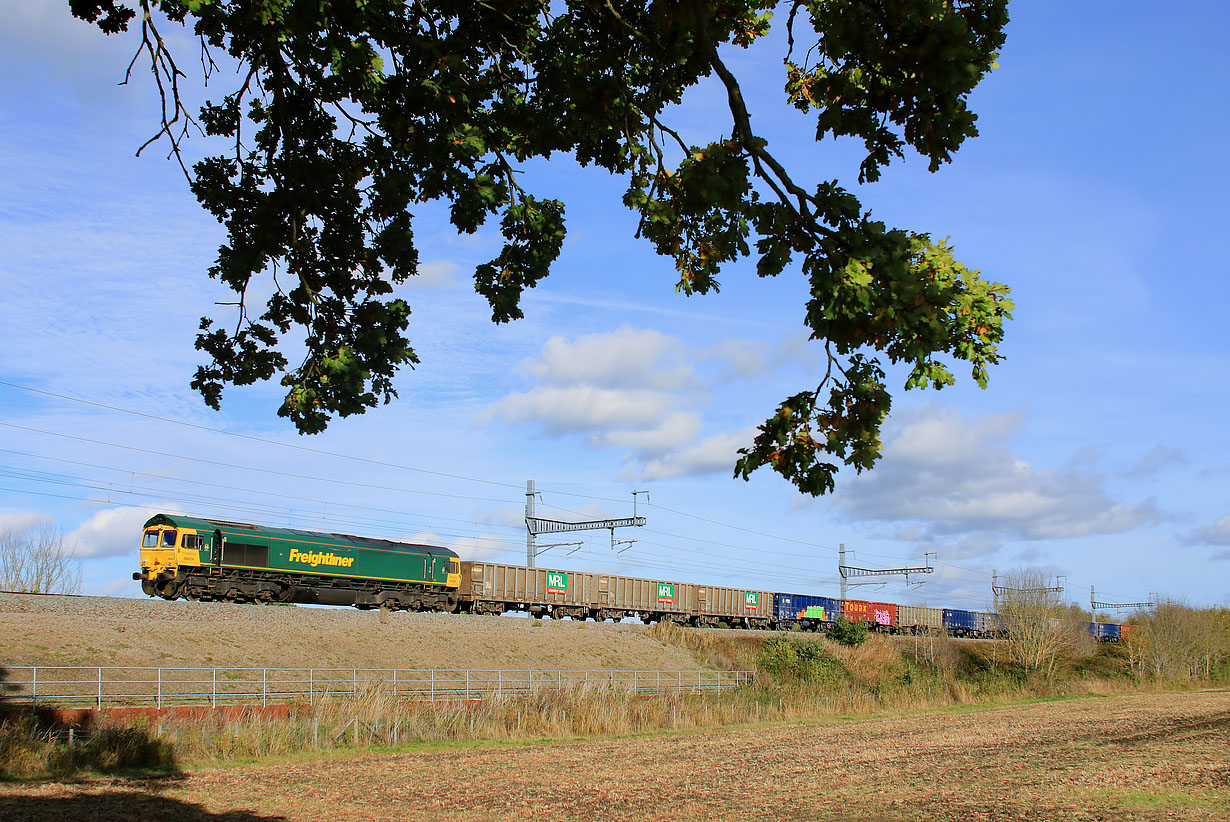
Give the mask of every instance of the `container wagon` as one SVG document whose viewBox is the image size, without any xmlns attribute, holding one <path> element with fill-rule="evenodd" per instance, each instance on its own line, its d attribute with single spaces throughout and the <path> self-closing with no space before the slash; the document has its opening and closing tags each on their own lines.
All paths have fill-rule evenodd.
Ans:
<svg viewBox="0 0 1230 822">
<path fill-rule="evenodd" d="M 833 598 L 800 594 L 774 593 L 774 619 L 780 628 L 797 627 L 804 630 L 820 630 L 825 626 L 836 621 L 841 613 L 841 601 Z"/>
<path fill-rule="evenodd" d="M 841 616 L 850 622 L 865 622 L 874 630 L 890 633 L 895 632 L 897 627 L 897 608 L 896 604 L 854 600 L 843 600 Z"/>
<path fill-rule="evenodd" d="M 640 618 L 643 622 L 664 621 L 715 626 L 722 622 L 749 627 L 768 627 L 772 618 L 772 593 L 597 573 L 532 568 L 497 563 L 463 562 L 458 596 L 462 609 L 477 613 L 499 614 L 508 611 L 524 611 L 536 617 L 547 616 L 619 621 L 627 617 Z"/>
<path fill-rule="evenodd" d="M 943 610 L 924 606 L 897 605 L 898 630 L 903 633 L 916 635 L 923 634 L 938 634 L 943 628 Z"/>
<path fill-rule="evenodd" d="M 958 637 L 974 637 L 977 627 L 977 620 L 974 612 L 961 609 L 943 609 L 943 626 L 950 635 Z"/>
</svg>

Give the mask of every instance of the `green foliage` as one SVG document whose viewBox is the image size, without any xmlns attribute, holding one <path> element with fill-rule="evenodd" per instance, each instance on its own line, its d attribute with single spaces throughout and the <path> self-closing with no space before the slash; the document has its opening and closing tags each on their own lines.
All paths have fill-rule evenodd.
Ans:
<svg viewBox="0 0 1230 822">
<path fill-rule="evenodd" d="M 850 647 L 855 647 L 864 643 L 868 637 L 868 625 L 863 622 L 851 622 L 841 616 L 829 629 L 827 633 L 829 637 L 840 644 Z"/>
<path fill-rule="evenodd" d="M 151 733 L 150 729 L 142 725 L 106 725 L 77 733 L 75 742 L 70 745 L 67 728 L 48 727 L 33 713 L 13 714 L 0 721 L 0 779 L 19 779 L 61 777 L 82 773 L 108 773 L 142 770 L 169 772 L 177 770 L 176 757 L 169 743 Z"/>
<path fill-rule="evenodd" d="M 419 361 L 407 337 L 411 307 L 393 293 L 419 271 L 412 208 L 431 201 L 447 204 L 456 230 L 473 234 L 498 214 L 503 249 L 474 271 L 475 287 L 489 302 L 495 323 L 521 318 L 520 296 L 546 276 L 565 242 L 565 203 L 524 190 L 516 164 L 561 152 L 627 180 L 623 202 L 639 216 L 638 233 L 674 263 L 677 289 L 687 295 L 717 291 L 722 266 L 749 256 L 765 278 L 796 267 L 810 283 L 804 323 L 829 356 L 824 380 L 784 401 L 740 455 L 736 477 L 767 465 L 810 494 L 826 493 L 842 463 L 862 472 L 880 457 L 880 429 L 892 403 L 884 372 L 890 363 L 909 367 L 904 390 L 953 384 L 952 362 L 963 360 L 984 387 L 1013 307 L 1007 289 L 959 263 L 946 242 L 875 221 L 854 194 L 832 181 L 797 180 L 753 130 L 741 86 L 722 56 L 734 48 L 765 50 L 775 3 L 764 0 L 607 1 L 347 0 L 128 0 L 68 0 L 72 13 L 113 34 L 140 20 L 143 49 L 163 97 L 162 137 L 177 158 L 189 124 L 197 124 L 214 152 L 185 170 L 198 201 L 226 227 L 227 236 L 209 273 L 236 292 L 237 318 L 223 328 L 203 317 L 196 346 L 209 357 L 192 381 L 209 406 L 219 407 L 224 387 L 279 377 L 287 392 L 280 412 L 304 434 L 393 398 L 396 370 Z M 992 67 L 1004 39 L 1007 0 L 801 0 L 790 7 L 785 65 L 785 104 L 814 116 L 815 138 L 850 137 L 863 141 L 860 181 L 872 182 L 909 146 L 938 169 L 977 128 L 966 98 Z M 217 56 L 238 68 L 238 81 L 194 116 L 181 101 L 181 73 L 160 27 L 188 27 L 201 41 L 208 70 Z M 670 115 L 688 89 L 705 81 L 723 84 L 730 115 L 702 145 L 689 145 L 670 127 Z M 249 311 L 244 299 L 253 280 L 265 275 L 276 281 L 263 310 Z M 306 354 L 296 366 L 283 354 L 291 331 L 303 334 Z M 821 166 L 809 159 L 795 174 Z"/>
<path fill-rule="evenodd" d="M 775 637 L 766 642 L 756 663 L 757 669 L 771 674 L 779 680 L 792 680 L 822 684 L 836 684 L 848 679 L 847 672 L 840 662 L 831 655 L 820 640 L 794 640 L 784 637 Z"/>
</svg>

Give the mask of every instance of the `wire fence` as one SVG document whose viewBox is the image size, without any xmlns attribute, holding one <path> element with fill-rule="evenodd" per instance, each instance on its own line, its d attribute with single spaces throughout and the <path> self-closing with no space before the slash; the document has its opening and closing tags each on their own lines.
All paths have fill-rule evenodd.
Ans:
<svg viewBox="0 0 1230 822">
<path fill-rule="evenodd" d="M 480 699 L 586 687 L 619 689 L 634 693 L 718 693 L 752 683 L 752 671 L 679 670 L 671 671 L 601 670 L 536 670 L 293 668 L 80 667 L 0 665 L 0 704 L 57 707 L 154 707 L 194 705 L 263 705 L 293 702 L 314 703 L 324 698 L 383 692 L 395 698 L 427 701 Z"/>
</svg>

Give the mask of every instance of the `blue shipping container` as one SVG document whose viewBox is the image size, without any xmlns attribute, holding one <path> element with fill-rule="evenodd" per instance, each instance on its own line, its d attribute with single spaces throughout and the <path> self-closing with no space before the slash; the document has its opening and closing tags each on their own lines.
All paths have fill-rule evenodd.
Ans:
<svg viewBox="0 0 1230 822">
<path fill-rule="evenodd" d="M 796 622 L 804 620 L 816 622 L 835 622 L 840 612 L 840 601 L 832 598 L 812 595 L 774 593 L 774 616 L 780 623 Z"/>
<path fill-rule="evenodd" d="M 969 634 L 975 631 L 977 619 L 975 613 L 971 611 L 955 609 L 944 609 L 943 616 L 943 626 L 949 633 L 960 636 Z"/>
<path fill-rule="evenodd" d="M 1103 641 L 1117 641 L 1120 637 L 1120 625 L 1112 623 L 1101 623 L 1095 622 L 1090 624 L 1092 629 L 1091 634 L 1096 638 Z"/>
</svg>

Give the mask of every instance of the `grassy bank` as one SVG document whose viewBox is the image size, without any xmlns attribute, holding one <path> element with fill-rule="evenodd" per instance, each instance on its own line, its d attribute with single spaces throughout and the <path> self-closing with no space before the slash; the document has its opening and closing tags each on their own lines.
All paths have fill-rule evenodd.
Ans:
<svg viewBox="0 0 1230 822">
<path fill-rule="evenodd" d="M 959 642 L 948 638 L 890 638 L 876 635 L 851 648 L 822 637 L 684 630 L 665 625 L 649 629 L 652 637 L 664 645 L 684 649 L 709 668 L 757 670 L 756 684 L 723 694 L 646 696 L 588 686 L 471 703 L 404 703 L 376 690 L 350 698 L 293 706 L 287 718 L 274 719 L 256 713 L 192 721 L 163 719 L 100 727 L 72 744 L 29 717 L 0 727 L 0 776 L 11 779 L 47 778 L 79 772 L 112 772 L 135 768 L 171 771 L 183 765 L 246 761 L 327 751 L 397 749 L 423 745 L 625 736 L 667 730 L 718 727 L 733 724 L 797 720 L 1089 694 L 1107 694 L 1161 686 L 1159 682 L 1136 677 L 1124 648 L 1113 644 L 1092 646 L 1070 656 L 1054 677 L 1032 676 L 1006 661 L 997 642 Z"/>
</svg>

